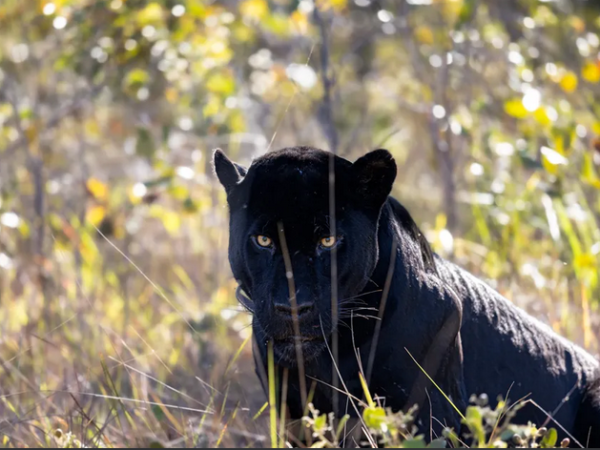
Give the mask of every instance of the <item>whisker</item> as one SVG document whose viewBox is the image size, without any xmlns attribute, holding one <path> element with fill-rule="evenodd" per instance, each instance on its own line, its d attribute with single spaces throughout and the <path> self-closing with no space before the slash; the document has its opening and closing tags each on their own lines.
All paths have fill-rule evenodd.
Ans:
<svg viewBox="0 0 600 450">
<path fill-rule="evenodd" d="M 376 289 L 378 290 L 369 291 L 358 294 L 358 295 L 342 299 L 340 301 L 357 298 L 371 294 L 382 292 L 382 289 Z"/>
</svg>

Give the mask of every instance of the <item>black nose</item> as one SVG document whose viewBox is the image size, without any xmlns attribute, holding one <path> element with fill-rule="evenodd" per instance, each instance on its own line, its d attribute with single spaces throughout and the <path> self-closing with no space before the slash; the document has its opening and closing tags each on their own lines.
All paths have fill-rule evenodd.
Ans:
<svg viewBox="0 0 600 450">
<path fill-rule="evenodd" d="M 276 304 L 274 308 L 276 313 L 281 316 L 285 316 L 287 318 L 293 318 L 292 313 L 292 309 L 291 305 Z M 313 303 L 308 304 L 301 304 L 297 306 L 297 310 L 298 318 L 308 315 L 315 308 Z"/>
</svg>

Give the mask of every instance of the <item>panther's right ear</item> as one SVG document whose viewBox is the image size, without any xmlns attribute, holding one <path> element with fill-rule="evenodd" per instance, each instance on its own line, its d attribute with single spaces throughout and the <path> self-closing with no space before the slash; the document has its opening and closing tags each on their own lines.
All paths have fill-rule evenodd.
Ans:
<svg viewBox="0 0 600 450">
<path fill-rule="evenodd" d="M 235 163 L 230 160 L 221 149 L 215 149 L 213 156 L 213 163 L 216 175 L 228 194 L 243 178 L 246 174 L 247 170 L 242 166 Z"/>
<path fill-rule="evenodd" d="M 397 172 L 397 167 L 394 159 L 388 150 L 378 149 L 368 153 L 355 161 L 352 167 L 357 187 L 358 198 L 368 207 L 378 209 L 383 205 L 391 191 Z"/>
</svg>

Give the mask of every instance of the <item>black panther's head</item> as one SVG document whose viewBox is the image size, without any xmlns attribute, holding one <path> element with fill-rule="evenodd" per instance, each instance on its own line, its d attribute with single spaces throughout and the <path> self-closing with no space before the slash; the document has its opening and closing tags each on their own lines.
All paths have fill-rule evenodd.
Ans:
<svg viewBox="0 0 600 450">
<path fill-rule="evenodd" d="M 229 259 L 234 276 L 251 301 L 250 308 L 254 315 L 254 330 L 260 343 L 273 339 L 276 356 L 280 364 L 293 366 L 296 362 L 294 347 L 293 298 L 296 298 L 298 323 L 305 361 L 312 359 L 325 348 L 324 337 L 328 337 L 337 326 L 333 317 L 339 317 L 340 301 L 356 296 L 365 288 L 378 260 L 377 228 L 380 211 L 389 194 L 396 175 L 396 163 L 387 150 L 374 150 L 353 163 L 324 151 L 306 147 L 294 147 L 267 154 L 255 160 L 247 170 L 231 161 L 218 149 L 213 156 L 217 176 L 226 191 L 230 212 L 230 230 Z M 337 301 L 332 311 L 332 258 L 337 262 Z M 330 177 L 331 168 L 336 176 Z"/>
</svg>

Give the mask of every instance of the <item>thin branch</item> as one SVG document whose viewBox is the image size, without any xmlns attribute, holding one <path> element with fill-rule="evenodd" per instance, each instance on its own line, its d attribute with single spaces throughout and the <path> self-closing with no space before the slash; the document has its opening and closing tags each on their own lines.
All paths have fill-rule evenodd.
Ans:
<svg viewBox="0 0 600 450">
<path fill-rule="evenodd" d="M 321 123 L 324 132 L 329 142 L 330 151 L 337 153 L 339 139 L 336 127 L 333 118 L 332 91 L 334 83 L 333 79 L 330 74 L 329 66 L 330 60 L 330 45 L 327 27 L 319 9 L 315 6 L 313 15 L 314 19 L 320 30 L 321 42 L 320 50 L 321 72 L 323 87 L 324 91 L 322 103 L 319 109 L 319 114 L 322 118 Z"/>
<path fill-rule="evenodd" d="M 50 118 L 46 124 L 41 127 L 40 138 L 44 137 L 48 132 L 60 125 L 63 120 L 77 112 L 87 100 L 95 97 L 102 90 L 103 86 L 96 86 L 85 92 L 81 92 L 74 95 L 75 99 L 71 102 L 58 109 L 54 115 Z M 10 159 L 18 149 L 27 144 L 27 137 L 21 134 L 21 135 L 0 153 L 0 162 Z"/>
</svg>

